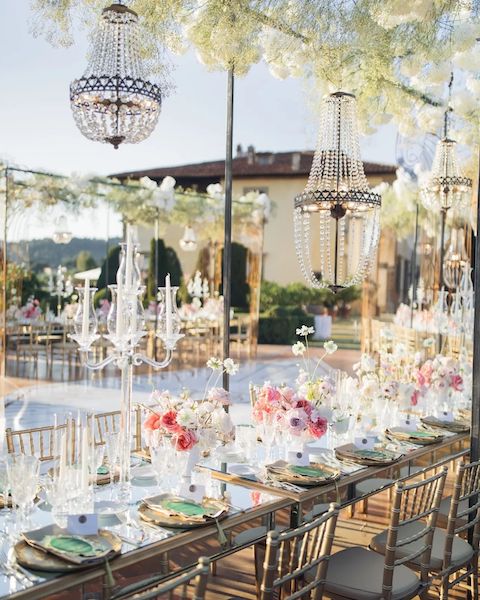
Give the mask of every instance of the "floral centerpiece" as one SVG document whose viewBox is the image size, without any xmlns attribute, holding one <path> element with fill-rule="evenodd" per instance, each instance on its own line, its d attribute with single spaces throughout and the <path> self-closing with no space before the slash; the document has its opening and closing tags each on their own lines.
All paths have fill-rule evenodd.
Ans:
<svg viewBox="0 0 480 600">
<path fill-rule="evenodd" d="M 25 305 L 20 308 L 20 314 L 19 316 L 21 319 L 32 320 L 38 319 L 42 313 L 39 300 L 30 295 Z"/>
<path fill-rule="evenodd" d="M 418 394 L 423 397 L 429 396 L 431 400 L 436 398 L 437 402 L 444 403 L 456 392 L 463 392 L 464 388 L 464 383 L 459 362 L 453 358 L 439 355 L 434 358 L 426 360 L 415 372 L 416 385 Z"/>
<path fill-rule="evenodd" d="M 190 451 L 196 447 L 200 450 L 210 450 L 220 443 L 225 444 L 232 440 L 234 429 L 230 416 L 225 409 L 230 403 L 230 393 L 221 387 L 217 387 L 221 375 L 226 372 L 230 375 L 238 373 L 238 365 L 230 358 L 222 360 L 215 358 L 210 358 L 206 365 L 211 371 L 202 397 L 198 399 L 193 398 L 189 390 L 183 390 L 179 396 L 172 395 L 168 390 L 160 391 L 156 390 L 151 394 L 152 405 L 143 407 L 150 413 L 143 424 L 148 446 L 156 446 L 162 438 L 167 440 L 179 451 Z"/>
<path fill-rule="evenodd" d="M 270 424 L 278 431 L 298 439 L 303 442 L 320 438 L 327 432 L 329 416 L 331 412 L 330 400 L 334 391 L 333 384 L 329 378 L 318 374 L 319 367 L 326 355 L 335 352 L 337 348 L 336 344 L 332 341 L 325 342 L 323 355 L 313 365 L 309 355 L 308 335 L 315 333 L 313 327 L 304 326 L 296 330 L 297 335 L 304 338 L 304 341 L 298 341 L 292 347 L 292 351 L 295 356 L 303 358 L 303 362 L 294 388 L 284 385 L 279 386 L 266 382 L 255 390 L 255 399 L 252 409 L 253 420 L 258 424 Z"/>
</svg>

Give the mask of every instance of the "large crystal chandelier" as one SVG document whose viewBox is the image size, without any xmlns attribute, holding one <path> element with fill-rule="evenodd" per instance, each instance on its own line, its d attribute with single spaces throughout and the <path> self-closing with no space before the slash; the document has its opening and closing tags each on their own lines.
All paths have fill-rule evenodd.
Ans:
<svg viewBox="0 0 480 600">
<path fill-rule="evenodd" d="M 366 276 L 374 259 L 380 231 L 380 214 L 381 196 L 369 189 L 360 155 L 359 135 L 357 125 L 355 96 L 344 92 L 336 92 L 324 98 L 321 113 L 319 139 L 307 185 L 303 193 L 295 198 L 294 223 L 296 252 L 303 274 L 311 286 L 318 288 L 328 287 L 334 291 L 344 287 L 359 284 Z"/>
<path fill-rule="evenodd" d="M 70 88 L 70 100 L 75 121 L 82 134 L 91 140 L 112 144 L 116 149 L 122 143 L 137 143 L 147 138 L 155 127 L 159 116 L 161 104 L 161 94 L 159 86 L 147 80 L 144 65 L 141 59 L 139 46 L 138 15 L 132 10 L 118 1 L 104 9 L 100 23 L 95 35 L 90 61 L 84 76 L 72 82 Z"/>
</svg>

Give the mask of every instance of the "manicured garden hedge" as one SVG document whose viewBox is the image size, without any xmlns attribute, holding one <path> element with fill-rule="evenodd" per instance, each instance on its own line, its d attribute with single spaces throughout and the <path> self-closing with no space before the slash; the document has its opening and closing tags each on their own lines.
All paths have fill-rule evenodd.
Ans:
<svg viewBox="0 0 480 600">
<path fill-rule="evenodd" d="M 304 325 L 313 326 L 314 322 L 314 317 L 308 314 L 301 308 L 297 306 L 272 306 L 269 310 L 260 315 L 259 328 L 259 343 L 268 344 L 289 344 L 297 341 L 296 329 Z"/>
</svg>

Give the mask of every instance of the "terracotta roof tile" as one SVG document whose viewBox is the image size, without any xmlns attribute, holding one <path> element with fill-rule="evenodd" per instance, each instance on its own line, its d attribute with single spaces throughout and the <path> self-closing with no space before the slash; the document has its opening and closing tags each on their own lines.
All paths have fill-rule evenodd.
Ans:
<svg viewBox="0 0 480 600">
<path fill-rule="evenodd" d="M 283 177 L 305 175 L 309 174 L 313 158 L 314 151 L 294 152 L 273 153 L 269 152 L 256 152 L 253 159 L 246 154 L 235 157 L 233 161 L 233 177 L 259 177 L 264 176 Z M 119 173 L 112 175 L 121 179 L 147 176 L 152 179 L 159 180 L 168 175 L 180 179 L 218 180 L 224 178 L 225 160 L 220 160 L 199 163 Z M 397 167 L 393 165 L 365 162 L 364 166 L 366 175 L 374 175 L 395 174 Z"/>
</svg>

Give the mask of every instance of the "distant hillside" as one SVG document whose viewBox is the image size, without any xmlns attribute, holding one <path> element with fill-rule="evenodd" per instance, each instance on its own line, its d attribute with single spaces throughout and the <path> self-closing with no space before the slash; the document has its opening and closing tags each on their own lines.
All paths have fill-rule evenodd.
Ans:
<svg viewBox="0 0 480 600">
<path fill-rule="evenodd" d="M 98 266 L 101 266 L 105 259 L 107 250 L 105 240 L 85 238 L 73 238 L 69 244 L 56 244 L 49 238 L 17 242 L 12 242 L 8 244 L 8 251 L 10 260 L 19 263 L 24 263 L 30 266 L 33 271 L 38 272 L 47 266 L 55 267 L 60 264 L 67 267 L 74 268 L 77 255 L 82 251 L 86 251 L 90 253 Z M 120 238 L 111 238 L 109 241 L 109 248 L 113 247 L 121 241 Z"/>
</svg>

